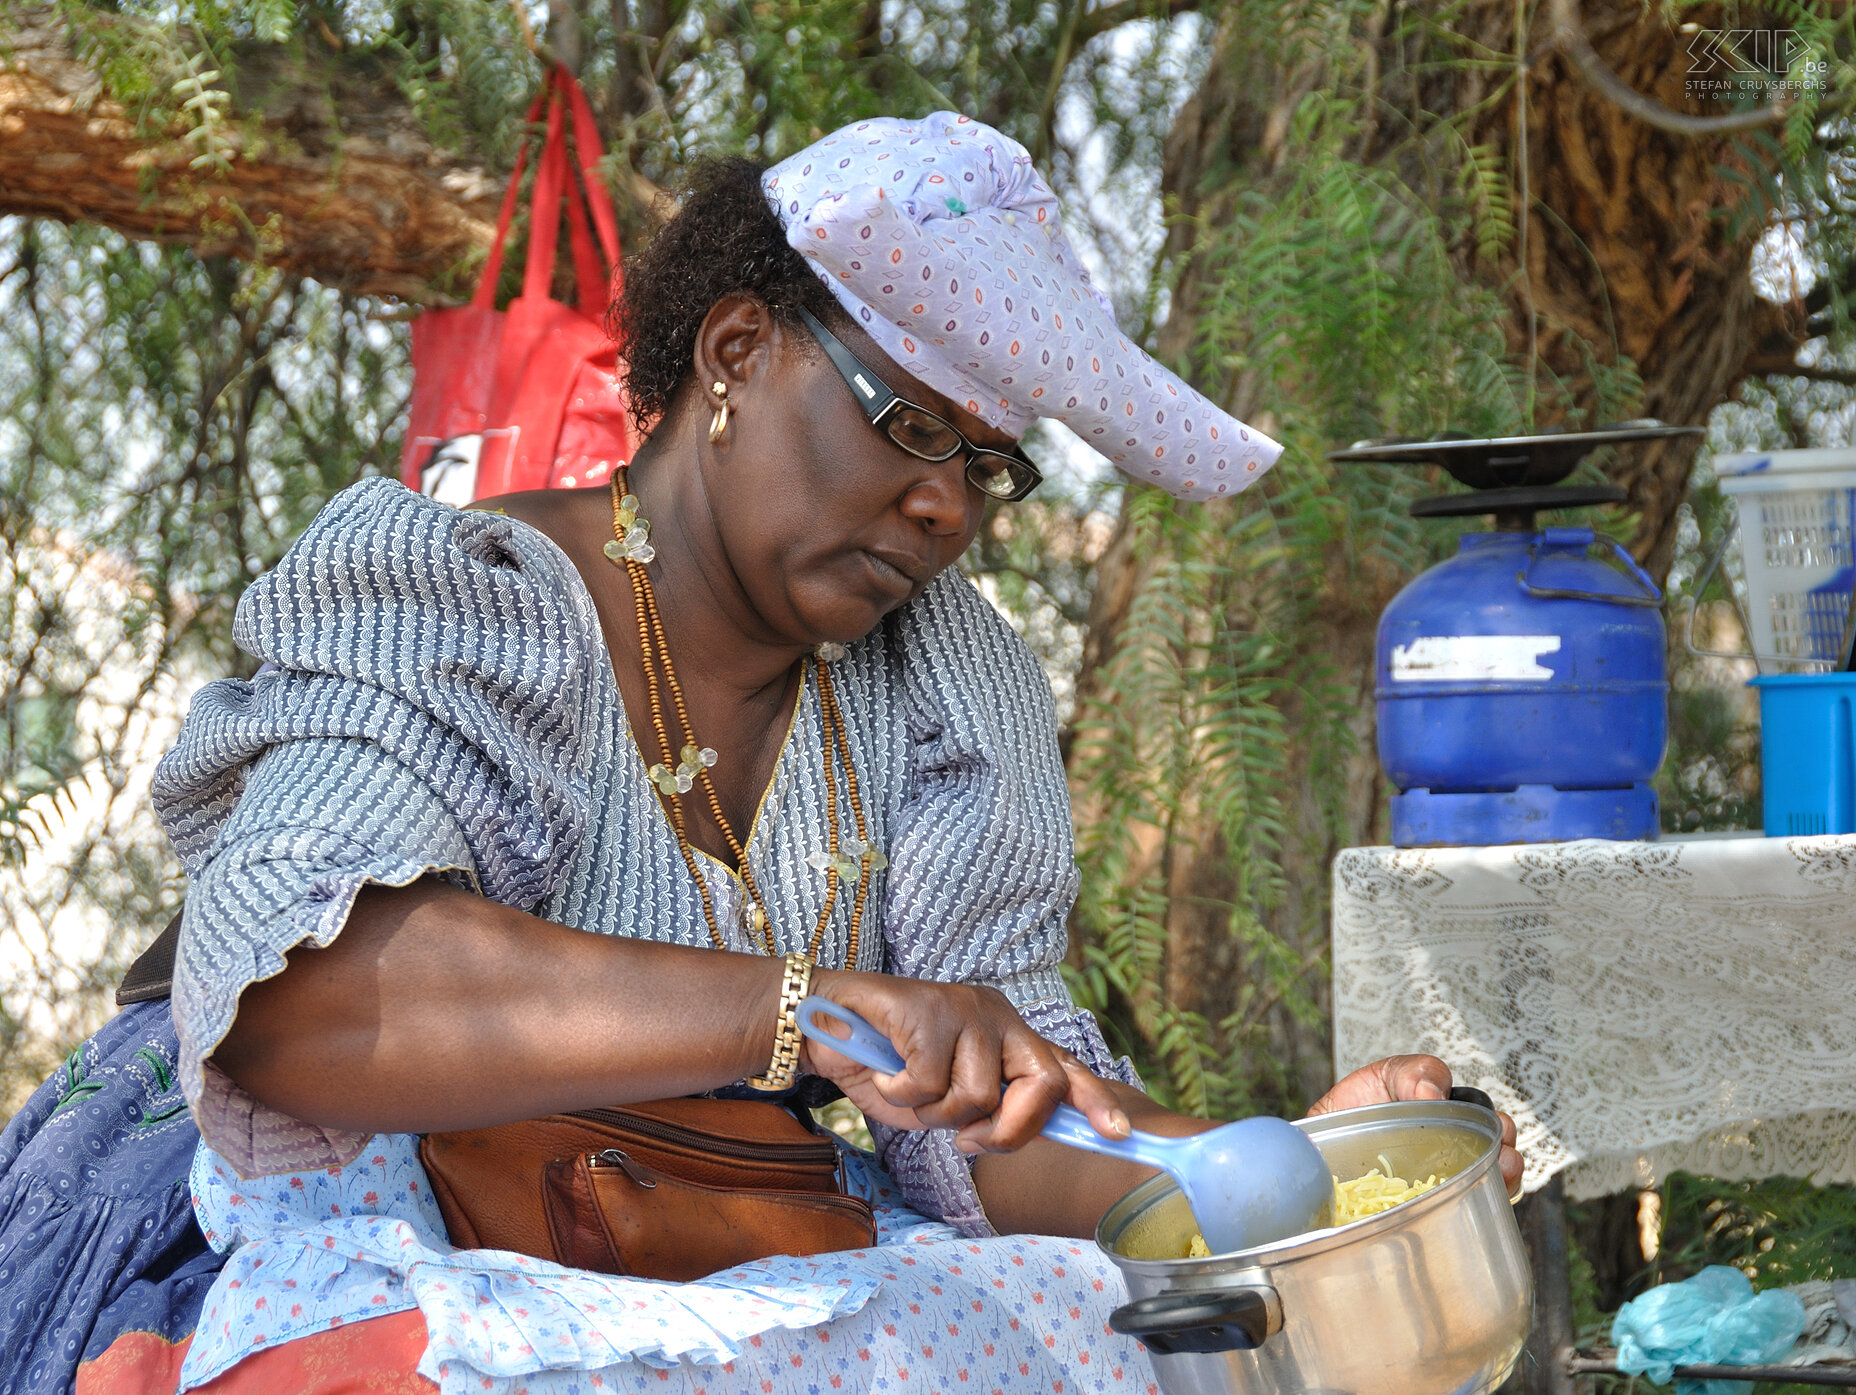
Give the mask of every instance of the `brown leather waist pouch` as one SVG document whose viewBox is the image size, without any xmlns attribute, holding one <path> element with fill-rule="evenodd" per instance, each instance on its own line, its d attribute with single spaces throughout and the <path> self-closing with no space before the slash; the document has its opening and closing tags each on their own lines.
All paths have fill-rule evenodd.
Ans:
<svg viewBox="0 0 1856 1395">
<path fill-rule="evenodd" d="M 667 1099 L 541 1118 L 483 1129 L 426 1135 L 419 1150 L 452 1242 L 462 1247 L 511 1250 L 598 1272 L 684 1281 L 773 1255 L 806 1255 L 875 1245 L 875 1222 L 869 1204 L 844 1192 L 839 1153 L 831 1137 L 777 1102 Z"/>
</svg>

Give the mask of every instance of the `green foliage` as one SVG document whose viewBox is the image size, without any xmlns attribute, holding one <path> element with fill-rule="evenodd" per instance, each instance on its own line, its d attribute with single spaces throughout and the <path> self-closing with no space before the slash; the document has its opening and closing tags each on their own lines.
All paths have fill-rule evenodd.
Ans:
<svg viewBox="0 0 1856 1395">
<path fill-rule="evenodd" d="M 1644 388 L 1636 365 L 1611 343 L 1580 344 L 1571 378 L 1509 350 L 1510 308 L 1480 273 L 1516 249 L 1518 197 L 1506 152 L 1466 136 L 1477 113 L 1512 98 L 1511 59 L 1463 37 L 1464 4 L 1399 9 L 1397 48 L 1363 42 L 1357 7 L 1248 0 L 1223 11 L 1241 72 L 1204 101 L 1248 103 L 1244 137 L 1277 122 L 1285 131 L 1264 155 L 1234 138 L 1230 163 L 1202 170 L 1193 263 L 1174 270 L 1192 308 L 1185 366 L 1195 382 L 1276 434 L 1289 448 L 1272 476 L 1231 508 L 1172 508 L 1160 499 L 1135 499 L 1124 520 L 1146 565 L 1123 633 L 1137 637 L 1106 663 L 1071 760 L 1085 827 L 1076 992 L 1114 1026 L 1160 1090 L 1186 1106 L 1220 1112 L 1306 1103 L 1282 1063 L 1289 1024 L 1320 1021 L 1326 856 L 1363 831 L 1357 796 L 1366 695 L 1344 678 L 1347 635 L 1363 633 L 1398 586 L 1454 543 L 1454 530 L 1412 523 L 1405 505 L 1438 484 L 1386 469 L 1332 469 L 1320 456 L 1358 437 L 1504 433 L 1544 422 L 1589 423 L 1637 416 Z M 1742 827 L 1757 801 L 1756 758 L 1739 681 L 1678 661 L 1671 756 L 1662 785 L 1672 828 Z M 1786 157 L 1790 188 L 1822 195 L 1809 216 L 1814 253 L 1828 269 L 1847 255 L 1847 188 L 1833 174 L 1847 131 L 1836 126 Z M 1180 1009 L 1174 963 L 1184 953 L 1238 983 L 1234 1011 L 1210 1023 Z M 1476 108 L 1429 110 L 1417 99 L 1451 73 L 1487 78 Z M 1252 97 L 1248 73 L 1312 75 L 1285 108 Z M 1808 32 L 1821 51 L 1848 54 L 1848 19 L 1820 6 Z M 1765 179 L 1734 215 L 1770 216 L 1784 183 Z M 1204 892 L 1207 853 L 1225 875 L 1196 922 L 1181 897 Z M 1179 750 L 1242 753 L 1242 759 L 1177 760 Z M 1605 461 L 1590 460 L 1581 477 L 1597 481 Z"/>
<path fill-rule="evenodd" d="M 700 5 L 685 0 L 634 0 L 631 4 L 555 6 L 573 17 L 583 83 L 606 110 L 617 157 L 650 177 L 671 184 L 687 162 L 712 147 L 777 159 L 847 121 L 876 114 L 911 115 L 949 107 L 977 114 L 1049 156 L 1062 154 L 1050 131 L 1072 66 L 1096 102 L 1122 108 L 1113 165 L 1154 151 L 1155 130 L 1142 131 L 1142 116 L 1169 97 L 1151 46 L 1134 63 L 1136 87 L 1096 79 L 1128 64 L 1074 35 L 1081 8 L 1024 0 L 980 4 L 943 0 L 900 6 L 865 0 L 736 0 Z M 232 153 L 218 129 L 246 61 L 264 49 L 370 55 L 382 65 L 423 116 L 436 142 L 507 167 L 519 130 L 513 120 L 541 72 L 534 28 L 547 18 L 542 6 L 463 0 L 194 0 L 56 0 L 84 57 L 151 133 L 180 127 L 217 159 Z M 624 57 L 640 70 L 649 100 L 610 92 Z"/>
<path fill-rule="evenodd" d="M 1828 290 L 1827 304 L 1812 328 L 1845 337 L 1851 332 L 1852 314 L 1849 291 L 1856 262 L 1856 203 L 1850 188 L 1851 160 L 1856 144 L 1856 7 L 1813 0 L 1779 0 L 1757 7 L 1729 4 L 1726 21 L 1787 29 L 1797 39 L 1791 63 L 1776 92 L 1763 76 L 1757 79 L 1749 97 L 1790 103 L 1782 125 L 1746 133 L 1718 174 L 1731 195 L 1718 213 L 1735 239 L 1777 226 L 1809 241 L 1803 284 L 1776 288 L 1804 295 L 1815 284 Z M 1747 172 L 1777 165 L 1777 179 L 1755 179 Z"/>
<path fill-rule="evenodd" d="M 1676 1172 L 1662 1186 L 1664 1214 L 1657 1268 L 1664 1281 L 1685 1277 L 1713 1263 L 1741 1268 L 1763 1289 L 1814 1280 L 1856 1276 L 1856 1189 L 1842 1185 L 1821 1186 L 1802 1178 L 1772 1178 L 1754 1182 L 1726 1182 Z"/>
<path fill-rule="evenodd" d="M 81 58 L 95 70 L 108 93 L 128 109 L 145 135 L 160 136 L 178 129 L 196 150 L 193 169 L 222 172 L 239 153 L 234 117 L 241 80 L 255 57 L 280 55 L 300 66 L 309 50 L 325 60 L 339 50 L 353 63 L 369 56 L 380 62 L 416 109 L 436 142 L 452 150 L 478 154 L 506 168 L 521 130 L 514 117 L 534 87 L 541 68 L 527 46 L 522 12 L 516 6 L 469 0 L 409 0 L 390 9 L 364 0 L 239 0 L 235 3 L 196 0 L 174 5 L 161 0 L 55 0 Z"/>
<path fill-rule="evenodd" d="M 1093 698 L 1073 756 L 1072 771 L 1089 811 L 1079 831 L 1079 857 L 1086 874 L 1077 919 L 1089 930 L 1075 987 L 1110 1021 L 1133 1029 L 1126 1046 L 1155 1067 L 1150 1083 L 1185 1108 L 1202 1112 L 1225 1103 L 1250 1083 L 1228 1075 L 1227 1063 L 1206 1051 L 1215 1036 L 1203 1020 L 1160 989 L 1168 946 L 1165 914 L 1170 892 L 1165 861 L 1145 856 L 1146 830 L 1167 837 L 1194 827 L 1214 828 L 1228 847 L 1255 850 L 1239 869 L 1239 890 L 1219 907 L 1227 933 L 1262 959 L 1279 960 L 1276 941 L 1257 919 L 1257 907 L 1277 900 L 1279 875 L 1272 856 L 1282 832 L 1280 769 L 1285 738 L 1281 714 L 1272 702 L 1280 681 L 1272 672 L 1277 639 L 1268 618 L 1252 605 L 1273 550 L 1269 518 L 1260 512 L 1230 516 L 1226 527 L 1249 535 L 1243 568 L 1227 565 L 1229 534 L 1196 529 L 1158 492 L 1142 491 L 1130 500 L 1127 521 L 1136 553 L 1156 560 L 1124 626 L 1125 639 L 1104 679 L 1111 696 Z M 1240 1034 L 1257 1024 L 1245 1021 L 1225 1025 Z"/>
<path fill-rule="evenodd" d="M 967 563 L 1046 659 L 1070 727 L 1083 879 L 1070 984 L 1163 1098 L 1217 1115 L 1307 1103 L 1284 1038 L 1324 1039 L 1327 854 L 1359 828 L 1359 773 L 1372 767 L 1370 727 L 1342 650 L 1404 581 L 1453 544 L 1452 530 L 1414 525 L 1405 506 L 1438 483 L 1402 470 L 1329 468 L 1323 452 L 1361 437 L 1514 430 L 1578 400 L 1599 420 L 1631 415 L 1642 390 L 1635 364 L 1592 346 L 1576 383 L 1554 381 L 1508 351 L 1505 304 L 1466 270 L 1514 254 L 1521 203 L 1510 151 L 1470 134 L 1477 111 L 1511 100 L 1514 57 L 1464 37 L 1465 0 L 1390 8 L 1337 0 L 1238 0 L 1087 41 L 1089 7 L 1066 0 L 723 0 L 578 5 L 583 72 L 621 161 L 665 184 L 711 148 L 778 158 L 845 120 L 955 106 L 1005 128 L 1039 154 L 1136 335 L 1190 291 L 1190 319 L 1169 327 L 1179 368 L 1289 445 L 1266 484 L 1234 504 L 1179 508 L 1154 491 L 1045 490 L 1039 507 L 997 512 Z M 194 686 L 248 663 L 229 642 L 232 605 L 328 496 L 358 476 L 392 469 L 407 378 L 404 332 L 367 304 L 261 270 L 48 224 L 0 223 L 0 951 L 32 967 L 0 979 L 0 1099 L 34 1083 L 103 1014 L 116 972 L 176 904 L 178 875 L 144 804 L 147 765 Z M 467 0 L 57 0 L 87 59 L 147 133 L 180 133 L 202 174 L 238 158 L 240 94 L 261 57 L 343 54 L 380 64 L 441 146 L 508 168 L 539 68 L 517 6 Z M 1771 0 L 1763 8 L 1835 61 L 1779 129 L 1748 133 L 1720 171 L 1730 235 L 1784 221 L 1804 239 L 1815 284 L 1849 286 L 1856 241 L 1848 183 L 1856 7 Z M 1676 1179 L 1665 1194 L 1664 1266 L 1747 1263 L 1765 1284 L 1856 1272 L 1849 1189 Z M 1191 261 L 1166 263 L 1129 211 L 1156 186 L 1169 127 L 1222 22 L 1236 28 L 1256 73 L 1308 75 L 1269 161 L 1251 135 L 1206 169 Z M 1672 640 L 1672 751 L 1659 783 L 1671 829 L 1745 827 L 1757 810 L 1748 714 L 1734 683 L 1684 655 Z M 1772 379 L 1715 422 L 1714 449 L 1847 441 L 1851 394 L 1837 384 Z M 1118 507 L 1141 578 L 1111 650 L 1077 690 L 1105 509 Z M 1704 468 L 1684 526 L 1671 588 L 1680 605 L 1725 512 Z M 1429 110 L 1410 96 L 1439 73 L 1486 77 L 1477 110 Z M 1175 992 L 1182 961 L 1238 985 L 1209 1019 Z M 623 54 L 643 61 L 645 97 L 613 91 Z M 1576 1262 L 1586 1331 L 1600 1331 L 1589 1267 Z M 1364 44 L 1359 26 L 1376 16 L 1393 42 Z M 1825 333 L 1849 319 L 1839 291 Z"/>
<path fill-rule="evenodd" d="M 249 20 L 253 37 L 261 43 L 281 43 L 291 34 L 297 19 L 297 6 L 294 0 L 252 0 Z"/>
<path fill-rule="evenodd" d="M 178 873 L 144 800 L 152 760 L 170 739 L 184 699 L 198 683 L 250 664 L 231 644 L 231 608 L 244 584 L 272 564 L 324 500 L 356 477 L 392 468 L 408 380 L 402 330 L 370 319 L 370 307 L 248 265 L 202 259 L 92 229 L 0 220 L 0 611 L 0 964 L 0 1098 L 36 1080 L 51 1048 L 95 1026 L 120 967 L 175 908 Z"/>
<path fill-rule="evenodd" d="M 1716 456 L 1732 452 L 1848 446 L 1856 434 L 1856 392 L 1843 382 L 1776 376 L 1743 384 L 1736 401 L 1723 404 L 1711 417 L 1707 444 L 1699 455 L 1679 518 L 1676 552 L 1669 579 L 1670 745 L 1657 781 L 1666 832 L 1723 831 L 1761 827 L 1757 701 L 1743 683 L 1756 672 L 1750 657 L 1737 661 L 1689 653 L 1691 629 L 1698 649 L 1749 655 L 1751 646 L 1742 623 L 1745 584 L 1738 561 L 1743 544 L 1729 541 L 1735 525 L 1735 506 L 1718 487 L 1713 465 Z M 1832 369 L 1851 361 L 1851 340 L 1824 338 L 1807 351 L 1817 364 Z"/>
<path fill-rule="evenodd" d="M 458 3 L 454 0 L 415 0 L 393 11 L 393 26 L 346 31 L 344 42 L 371 43 L 392 66 L 401 89 L 418 108 L 433 139 L 442 147 L 481 153 L 496 167 L 508 167 L 522 133 L 519 117 L 540 78 L 541 66 L 529 49 L 520 11 L 515 5 Z"/>
<path fill-rule="evenodd" d="M 1487 263 L 1498 263 L 1514 243 L 1514 196 L 1501 151 L 1485 144 L 1467 148 L 1464 152 L 1461 179 L 1461 192 L 1473 211 L 1475 247 L 1478 257 Z"/>
<path fill-rule="evenodd" d="M 1504 351 L 1501 302 L 1466 276 L 1457 250 L 1467 240 L 1492 250 L 1505 245 L 1513 208 L 1493 152 L 1468 145 L 1439 117 L 1424 148 L 1432 161 L 1455 161 L 1457 199 L 1440 204 L 1388 162 L 1357 159 L 1363 109 L 1345 66 L 1290 113 L 1287 158 L 1271 179 L 1223 169 L 1206 176 L 1231 191 L 1204 212 L 1187 280 L 1196 282 L 1187 376 L 1227 400 L 1266 405 L 1286 455 L 1260 486 L 1231 505 L 1177 506 L 1153 490 L 1130 494 L 1123 521 L 1144 571 L 1117 650 L 1101 670 L 1072 755 L 1085 890 L 1076 916 L 1082 946 L 1072 988 L 1119 1032 L 1157 1091 L 1187 1109 L 1222 1114 L 1307 1103 L 1277 1050 L 1285 1019 L 1310 1030 L 1321 1021 L 1326 905 L 1318 891 L 1292 885 L 1290 866 L 1320 878 L 1333 847 L 1348 841 L 1347 770 L 1361 759 L 1360 695 L 1345 678 L 1332 638 L 1349 623 L 1365 627 L 1396 588 L 1453 542 L 1451 532 L 1414 523 L 1405 506 L 1432 483 L 1397 470 L 1329 467 L 1323 453 L 1359 437 L 1512 430 L 1526 420 L 1526 384 Z M 1212 1023 L 1182 1008 L 1168 988 L 1169 957 L 1181 952 L 1180 895 L 1203 902 L 1198 932 L 1225 943 L 1219 963 L 1239 982 L 1229 1010 Z M 1309 28 L 1285 35 L 1272 28 L 1273 7 L 1252 3 L 1226 20 L 1286 65 L 1346 20 L 1339 7 L 1298 6 Z M 1210 856 L 1224 867 L 1216 886 L 1180 880 L 1182 863 Z"/>
<path fill-rule="evenodd" d="M 1657 782 L 1664 830 L 1672 832 L 1723 831 L 1761 827 L 1756 733 L 1749 720 L 1757 705 L 1729 687 L 1707 680 L 1671 686 L 1669 715 L 1670 747 Z M 1687 665 L 1678 660 L 1678 672 L 1686 676 Z"/>
</svg>

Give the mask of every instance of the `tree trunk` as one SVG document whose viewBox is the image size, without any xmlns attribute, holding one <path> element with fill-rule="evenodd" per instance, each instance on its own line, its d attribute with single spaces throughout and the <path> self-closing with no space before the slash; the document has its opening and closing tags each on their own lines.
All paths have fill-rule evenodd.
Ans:
<svg viewBox="0 0 1856 1395">
<path fill-rule="evenodd" d="M 1768 185 L 1772 170 L 1750 166 L 1752 145 L 1674 135 L 1641 123 L 1600 96 L 1552 46 L 1543 15 L 1520 45 L 1530 55 L 1524 142 L 1513 92 L 1481 106 L 1506 69 L 1397 61 L 1384 6 L 1358 12 L 1345 43 L 1371 46 L 1386 59 L 1370 69 L 1398 75 L 1364 103 L 1358 159 L 1412 161 L 1411 112 L 1462 115 L 1463 143 L 1502 150 L 1511 184 L 1525 188 L 1526 227 L 1501 256 L 1485 262 L 1471 246 L 1458 250 L 1460 268 L 1507 300 L 1509 352 L 1571 390 L 1558 400 L 1544 394 L 1537 424 L 1596 424 L 1598 371 L 1633 364 L 1643 383 L 1630 414 L 1699 425 L 1745 374 L 1764 341 L 1767 360 L 1786 356 L 1802 338 L 1803 315 L 1758 301 L 1749 278 L 1750 255 L 1764 218 L 1728 218 L 1743 191 Z M 1288 731 L 1291 797 L 1278 855 L 1282 893 L 1258 912 L 1283 953 L 1311 967 L 1308 994 L 1319 1015 L 1268 1009 L 1266 1048 L 1283 1083 L 1260 1091 L 1258 1102 L 1293 1110 L 1330 1082 L 1325 964 L 1329 864 L 1340 846 L 1387 841 L 1386 796 L 1373 742 L 1373 641 L 1379 613 L 1408 576 L 1364 577 L 1338 569 L 1294 649 L 1327 657 L 1333 683 L 1352 700 L 1345 732 L 1312 727 L 1299 693 L 1277 700 Z M 1217 34 L 1206 79 L 1175 121 L 1165 151 L 1164 189 L 1177 208 L 1168 254 L 1185 262 L 1157 348 L 1169 361 L 1186 362 L 1221 269 L 1191 257 L 1201 230 L 1227 226 L 1243 191 L 1276 188 L 1298 168 L 1294 113 L 1304 97 L 1334 81 L 1324 50 L 1310 44 L 1299 66 L 1238 22 L 1250 11 L 1233 6 Z M 1214 1059 L 1231 1049 L 1223 1029 L 1259 986 L 1224 908 L 1245 895 L 1217 829 L 1185 819 L 1142 847 L 1147 866 L 1166 869 L 1164 992 L 1208 1025 Z M 1128 507 L 1099 566 L 1072 751 L 1106 738 L 1115 718 L 1090 708 L 1158 558 L 1138 556 Z M 1598 53 L 1631 85 L 1681 111 L 1687 37 L 1628 0 L 1594 0 L 1586 28 Z M 1668 570 L 1694 442 L 1684 441 L 1625 453 L 1613 468 L 1635 518 L 1632 550 L 1660 577 Z M 1476 0 L 1451 21 L 1462 52 L 1515 52 L 1513 6 Z M 1269 429 L 1272 402 L 1240 365 L 1226 381 L 1198 384 L 1234 412 Z M 1079 819 L 1092 816 L 1092 793 L 1078 780 Z M 1084 964 L 1090 950 L 1079 934 L 1072 963 Z M 1433 174 L 1400 168 L 1417 188 Z M 1746 182 L 1728 182 L 1722 169 L 1739 168 Z"/>
</svg>

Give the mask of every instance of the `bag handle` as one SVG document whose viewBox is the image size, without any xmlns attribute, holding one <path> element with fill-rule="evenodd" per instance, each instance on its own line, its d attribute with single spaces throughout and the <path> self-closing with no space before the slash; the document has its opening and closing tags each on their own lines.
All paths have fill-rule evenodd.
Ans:
<svg viewBox="0 0 1856 1395">
<path fill-rule="evenodd" d="M 620 248 L 614 207 L 599 168 L 605 153 L 586 94 L 570 72 L 563 67 L 558 69 L 557 96 L 565 101 L 573 127 L 573 141 L 581 180 L 576 186 L 564 161 L 563 170 L 569 189 L 567 211 L 573 251 L 580 309 L 587 316 L 597 318 L 622 285 Z M 603 264 L 593 248 L 587 222 L 589 214 L 604 258 Z"/>
<path fill-rule="evenodd" d="M 560 207 L 568 179 L 563 112 L 557 93 L 548 103 L 546 131 L 531 198 L 528 251 L 522 292 L 523 297 L 546 298 L 550 292 L 559 235 Z"/>
<path fill-rule="evenodd" d="M 499 213 L 498 223 L 489 254 L 471 302 L 472 308 L 493 310 L 495 292 L 500 276 L 504 251 L 519 195 L 521 179 L 526 167 L 528 145 L 526 134 L 518 150 L 514 166 Z M 551 92 L 552 78 L 551 73 L 532 101 L 524 119 L 525 131 L 537 121 Z"/>
<path fill-rule="evenodd" d="M 613 263 L 602 262 L 594 244 L 588 225 L 586 207 L 581 198 L 569 197 L 566 204 L 579 307 L 582 314 L 597 320 L 603 312 L 609 296 L 606 266 Z"/>
<path fill-rule="evenodd" d="M 591 109 L 584 91 L 568 73 L 565 77 L 565 89 L 573 120 L 575 145 L 585 186 L 586 201 L 607 263 L 616 281 L 620 273 L 621 257 L 614 207 L 599 168 L 604 156 L 604 150 Z"/>
<path fill-rule="evenodd" d="M 590 105 L 572 73 L 562 64 L 549 70 L 524 119 L 531 129 L 545 110 L 547 119 L 531 202 L 530 237 L 522 295 L 548 295 L 558 248 L 561 202 L 565 200 L 581 312 L 595 316 L 623 283 L 615 210 L 599 170 L 604 152 Z M 491 309 L 529 152 L 525 137 L 505 193 L 491 250 L 472 300 L 473 307 Z M 574 181 L 566 150 L 566 119 L 571 119 L 581 181 Z"/>
</svg>

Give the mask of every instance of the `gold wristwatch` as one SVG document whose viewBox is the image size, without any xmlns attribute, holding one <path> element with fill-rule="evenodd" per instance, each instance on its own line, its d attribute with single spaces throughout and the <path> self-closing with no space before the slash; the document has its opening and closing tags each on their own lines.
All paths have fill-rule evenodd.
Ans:
<svg viewBox="0 0 1856 1395">
<path fill-rule="evenodd" d="M 805 954 L 789 953 L 786 957 L 778 1008 L 774 1045 L 769 1067 L 764 1074 L 745 1081 L 752 1088 L 768 1091 L 786 1089 L 796 1079 L 801 1043 L 801 1034 L 797 1017 L 797 1005 L 808 994 L 814 964 Z"/>
</svg>

